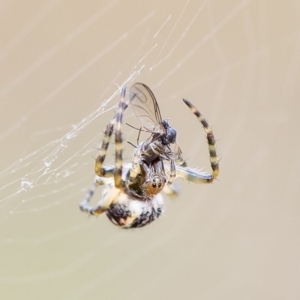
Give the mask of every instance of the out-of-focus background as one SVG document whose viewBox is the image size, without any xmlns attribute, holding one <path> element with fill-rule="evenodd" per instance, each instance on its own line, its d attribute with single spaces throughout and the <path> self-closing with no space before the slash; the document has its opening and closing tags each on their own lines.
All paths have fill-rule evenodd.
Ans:
<svg viewBox="0 0 300 300">
<path fill-rule="evenodd" d="M 1 299 L 154 299 L 300 299 L 299 219 L 300 136 L 299 125 L 300 5 L 298 1 L 235 0 L 225 1 L 152 1 L 148 3 L 139 1 L 16 1 L 0 2 L 0 99 L 1 103 L 0 134 L 1 151 L 0 162 L 0 281 Z M 180 196 L 174 200 L 166 198 L 166 211 L 159 220 L 142 229 L 122 230 L 111 224 L 105 215 L 95 218 L 79 212 L 78 205 L 94 178 L 94 161 L 102 140 L 102 131 L 113 114 L 119 99 L 119 86 L 128 86 L 137 81 L 147 83 L 156 95 L 162 114 L 178 130 L 178 141 L 189 165 L 210 171 L 207 146 L 203 129 L 181 100 L 184 96 L 194 103 L 205 116 L 214 130 L 220 162 L 220 179 L 211 185 L 198 185 L 179 180 Z M 125 141 L 136 142 L 137 131 L 124 125 Z M 130 161 L 134 148 L 125 142 L 125 160 Z M 129 108 L 125 120 L 131 124 L 137 121 Z M 113 144 L 106 162 L 113 163 Z M 101 194 L 100 189 L 94 199 L 94 205 Z"/>
</svg>

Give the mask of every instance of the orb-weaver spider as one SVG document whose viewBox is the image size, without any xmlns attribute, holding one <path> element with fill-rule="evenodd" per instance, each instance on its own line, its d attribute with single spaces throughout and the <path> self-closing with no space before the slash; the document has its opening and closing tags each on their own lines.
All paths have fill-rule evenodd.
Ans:
<svg viewBox="0 0 300 300">
<path fill-rule="evenodd" d="M 199 120 L 205 129 L 209 146 L 210 159 L 212 170 L 212 174 L 197 171 L 187 167 L 185 162 L 182 158 L 180 149 L 176 144 L 174 152 L 169 145 L 176 142 L 176 130 L 170 126 L 166 120 L 162 120 L 157 102 L 150 88 L 141 83 L 136 83 L 131 88 L 132 92 L 128 100 L 125 99 L 126 89 L 122 88 L 118 109 L 116 114 L 106 127 L 100 152 L 95 162 L 95 171 L 96 175 L 95 182 L 80 205 L 80 209 L 93 215 L 98 215 L 104 212 L 113 223 L 124 228 L 142 227 L 159 217 L 163 210 L 163 199 L 160 193 L 163 189 L 168 195 L 177 195 L 176 189 L 172 184 L 174 178 L 179 177 L 197 183 L 211 183 L 218 175 L 218 162 L 216 153 L 214 136 L 205 119 L 195 107 L 188 101 L 183 99 L 185 103 Z M 141 121 L 147 120 L 144 129 L 152 134 L 145 142 L 139 142 L 134 152 L 132 164 L 123 164 L 122 157 L 122 124 L 123 114 L 129 103 L 133 105 L 136 115 Z M 115 132 L 115 165 L 103 166 L 111 136 Z M 101 199 L 95 208 L 89 206 L 89 202 L 98 184 L 105 186 Z M 165 173 L 164 160 L 170 160 L 169 172 Z"/>
</svg>

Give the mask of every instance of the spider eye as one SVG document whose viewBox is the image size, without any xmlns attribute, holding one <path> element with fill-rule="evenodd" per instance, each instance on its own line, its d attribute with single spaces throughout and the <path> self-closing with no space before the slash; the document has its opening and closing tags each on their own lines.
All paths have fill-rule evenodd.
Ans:
<svg viewBox="0 0 300 300">
<path fill-rule="evenodd" d="M 156 188 L 156 184 L 154 183 L 152 183 L 152 187 L 155 188 Z"/>
</svg>

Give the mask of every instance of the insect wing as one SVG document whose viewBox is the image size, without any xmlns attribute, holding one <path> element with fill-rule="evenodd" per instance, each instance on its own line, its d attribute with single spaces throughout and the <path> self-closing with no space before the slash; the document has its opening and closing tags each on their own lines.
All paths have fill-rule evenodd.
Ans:
<svg viewBox="0 0 300 300">
<path fill-rule="evenodd" d="M 161 130 L 166 131 L 162 125 L 162 120 L 159 107 L 155 97 L 153 93 L 149 87 L 142 83 L 136 83 L 131 86 L 130 91 L 130 96 L 131 106 L 136 116 L 146 129 L 152 131 L 159 126 Z"/>
</svg>

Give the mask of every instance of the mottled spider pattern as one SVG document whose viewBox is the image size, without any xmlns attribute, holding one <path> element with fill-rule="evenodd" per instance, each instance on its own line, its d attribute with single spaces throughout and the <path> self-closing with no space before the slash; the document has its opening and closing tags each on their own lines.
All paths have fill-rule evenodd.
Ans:
<svg viewBox="0 0 300 300">
<path fill-rule="evenodd" d="M 113 177 L 100 178 L 96 176 L 96 181 L 86 195 L 80 206 L 81 209 L 93 215 L 98 215 L 105 212 L 110 221 L 116 225 L 125 228 L 132 228 L 145 226 L 159 217 L 163 211 L 164 205 L 163 198 L 160 193 L 154 194 L 148 191 L 145 191 L 143 196 L 138 192 L 143 189 L 145 185 L 138 183 L 136 188 L 132 186 L 125 189 L 119 189 L 115 187 L 115 183 Z M 104 188 L 101 199 L 95 208 L 89 206 L 88 204 L 98 185 L 103 185 Z M 125 182 L 131 168 L 131 164 L 124 164 L 123 169 L 123 175 L 122 180 Z M 162 178 L 158 179 L 165 182 L 163 174 L 157 173 Z M 113 171 L 115 167 L 111 166 L 111 171 Z M 160 189 L 160 192 L 163 188 L 163 184 Z"/>
<path fill-rule="evenodd" d="M 195 107 L 188 100 L 182 99 L 202 125 L 206 133 L 208 143 L 212 173 L 200 172 L 187 166 L 181 155 L 181 151 L 176 142 L 176 130 L 170 126 L 166 120 L 162 120 L 157 102 L 151 90 L 145 84 L 137 83 L 131 87 L 131 93 L 129 99 L 125 99 L 126 89 L 122 90 L 117 112 L 114 117 L 106 127 L 100 152 L 95 162 L 95 171 L 96 175 L 95 182 L 80 205 L 81 210 L 96 216 L 104 212 L 113 223 L 124 228 L 142 227 L 158 218 L 163 211 L 163 199 L 160 192 L 164 189 L 166 193 L 172 196 L 177 194 L 176 189 L 172 183 L 175 176 L 196 183 L 211 183 L 218 175 L 219 170 L 214 137 L 213 133 L 205 119 Z M 144 130 L 151 134 L 145 142 L 141 142 L 135 147 L 132 163 L 126 165 L 122 160 L 122 124 L 123 114 L 129 103 L 133 106 L 136 115 L 144 125 Z M 115 132 L 115 165 L 103 166 L 111 136 Z M 104 189 L 100 201 L 96 207 L 89 206 L 89 202 L 93 195 L 97 185 L 103 185 Z M 165 173 L 164 160 L 170 161 L 170 165 Z M 170 144 L 175 144 L 175 150 L 170 149 Z"/>
</svg>

